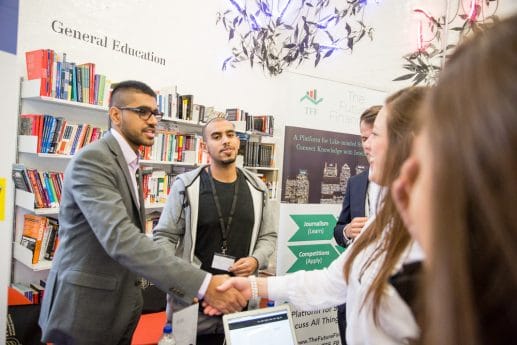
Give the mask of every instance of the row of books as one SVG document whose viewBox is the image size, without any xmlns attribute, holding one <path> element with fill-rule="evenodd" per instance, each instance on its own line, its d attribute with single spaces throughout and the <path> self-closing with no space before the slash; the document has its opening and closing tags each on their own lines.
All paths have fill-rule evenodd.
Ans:
<svg viewBox="0 0 517 345">
<path fill-rule="evenodd" d="M 46 284 L 46 280 L 40 280 L 40 283 L 34 283 L 26 284 L 18 282 L 11 284 L 11 287 L 15 290 L 19 292 L 23 295 L 34 304 L 40 304 L 43 299 Z"/>
<path fill-rule="evenodd" d="M 244 158 L 243 162 L 244 166 L 257 167 L 273 167 L 274 157 L 274 144 L 247 141 L 241 142 L 241 146 L 244 149 L 239 151 L 243 154 Z"/>
<path fill-rule="evenodd" d="M 249 113 L 239 108 L 227 108 L 226 111 L 226 119 L 230 121 L 245 121 L 248 116 L 249 118 Z"/>
<path fill-rule="evenodd" d="M 174 87 L 171 88 L 167 88 L 157 91 L 157 101 L 158 109 L 164 113 L 164 118 L 169 119 L 176 119 L 194 122 L 194 123 L 205 122 L 206 114 L 206 109 L 205 105 L 193 104 L 193 95 L 179 95 Z"/>
<path fill-rule="evenodd" d="M 257 132 L 268 135 L 272 136 L 274 132 L 274 117 L 270 115 L 259 115 L 261 116 L 253 115 L 249 115 L 245 117 L 246 125 L 246 130 L 248 131 Z"/>
<path fill-rule="evenodd" d="M 197 136 L 193 134 L 180 134 L 170 131 L 156 132 L 153 146 L 147 147 L 141 147 L 140 150 L 141 158 L 145 160 L 172 162 L 186 162 L 194 164 L 196 163 L 195 155 L 190 156 L 187 151 L 195 152 L 199 141 Z"/>
<path fill-rule="evenodd" d="M 238 108 L 232 108 L 230 109 L 226 109 L 226 113 L 225 118 L 230 121 L 233 121 L 236 125 L 236 129 L 239 131 L 253 132 L 258 134 L 272 136 L 274 132 L 274 117 L 270 115 L 252 115 Z"/>
<path fill-rule="evenodd" d="M 74 124 L 70 123 L 62 117 L 58 117 L 47 114 L 22 114 L 20 118 L 19 135 L 30 135 L 37 136 L 37 153 L 43 153 L 69 155 L 73 155 L 80 149 L 86 145 L 102 137 L 104 131 L 99 127 L 95 127 L 89 124 Z"/>
<path fill-rule="evenodd" d="M 260 177 L 265 184 L 268 190 L 268 194 L 270 199 L 277 199 L 278 183 L 276 180 L 268 180 L 268 177 L 267 179 L 266 175 L 258 173 L 259 174 L 255 174 Z"/>
<path fill-rule="evenodd" d="M 144 199 L 146 204 L 159 203 L 165 203 L 176 174 L 166 172 L 162 170 L 155 170 L 151 168 L 149 169 L 142 169 L 142 182 Z"/>
<path fill-rule="evenodd" d="M 33 254 L 32 259 L 32 264 L 36 264 L 44 260 L 52 260 L 53 258 L 59 242 L 58 235 L 58 231 L 59 225 L 56 219 L 30 214 L 25 214 L 24 217 L 23 230 L 20 242 L 21 245 L 31 250 Z"/>
<path fill-rule="evenodd" d="M 67 61 L 66 53 L 59 54 L 51 49 L 41 49 L 27 52 L 26 53 L 27 80 L 41 79 L 40 92 L 40 96 L 44 96 L 67 100 L 104 106 L 108 105 L 109 94 L 111 87 L 111 82 L 105 75 L 95 74 L 95 63 L 89 63 L 80 64 Z"/>
<path fill-rule="evenodd" d="M 62 172 L 39 171 L 36 169 L 26 169 L 23 164 L 13 164 L 12 176 L 16 188 L 34 194 L 35 208 L 54 208 L 59 207 L 59 203 L 61 198 L 62 186 L 64 177 Z"/>
</svg>

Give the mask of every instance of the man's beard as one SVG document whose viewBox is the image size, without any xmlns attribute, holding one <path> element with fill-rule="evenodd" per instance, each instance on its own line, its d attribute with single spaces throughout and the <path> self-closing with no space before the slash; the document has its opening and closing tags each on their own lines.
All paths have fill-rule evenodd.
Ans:
<svg viewBox="0 0 517 345">
<path fill-rule="evenodd" d="M 223 165 L 229 165 L 235 162 L 236 161 L 236 157 L 230 157 L 232 158 L 223 159 L 225 160 L 220 160 L 220 163 Z"/>
</svg>

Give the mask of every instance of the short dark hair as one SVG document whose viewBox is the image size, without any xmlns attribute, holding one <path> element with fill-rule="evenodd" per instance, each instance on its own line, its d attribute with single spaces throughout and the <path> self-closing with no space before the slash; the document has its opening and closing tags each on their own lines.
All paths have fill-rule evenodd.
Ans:
<svg viewBox="0 0 517 345">
<path fill-rule="evenodd" d="M 370 107 L 363 112 L 360 117 L 360 123 L 364 122 L 369 125 L 373 125 L 374 122 L 379 112 L 382 107 L 381 105 L 375 105 Z"/>
<path fill-rule="evenodd" d="M 209 120 L 203 125 L 202 130 L 202 137 L 205 142 L 206 142 L 206 129 L 208 125 L 214 122 L 227 121 L 231 123 L 231 121 L 228 120 L 224 117 L 216 117 Z M 235 128 L 235 126 L 232 122 L 233 127 Z"/>
<path fill-rule="evenodd" d="M 127 91 L 131 91 L 136 92 L 143 93 L 152 97 L 156 97 L 156 93 L 146 84 L 142 82 L 133 80 L 123 81 L 115 84 L 111 92 L 111 95 L 109 105 L 111 107 L 115 105 L 122 106 L 126 104 L 120 104 L 123 98 L 123 94 Z"/>
</svg>

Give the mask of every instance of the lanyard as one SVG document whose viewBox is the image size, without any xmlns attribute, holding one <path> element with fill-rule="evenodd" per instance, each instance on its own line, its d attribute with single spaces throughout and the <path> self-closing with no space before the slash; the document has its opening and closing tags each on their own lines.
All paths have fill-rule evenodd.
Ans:
<svg viewBox="0 0 517 345">
<path fill-rule="evenodd" d="M 218 195 L 216 190 L 211 171 L 209 165 L 208 169 L 208 173 L 213 196 L 217 211 L 220 224 L 221 233 L 222 237 L 222 241 L 221 250 L 222 254 L 226 254 L 228 248 L 227 244 L 227 238 L 229 234 L 231 225 L 235 211 L 236 207 L 239 185 L 239 175 L 237 170 L 237 178 L 232 199 L 232 203 L 230 212 L 227 223 L 225 224 Z"/>
</svg>

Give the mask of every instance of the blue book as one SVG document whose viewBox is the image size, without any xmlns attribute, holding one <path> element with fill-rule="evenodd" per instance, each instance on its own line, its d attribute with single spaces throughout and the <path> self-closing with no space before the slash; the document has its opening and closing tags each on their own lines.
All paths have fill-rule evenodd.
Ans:
<svg viewBox="0 0 517 345">
<path fill-rule="evenodd" d="M 54 139 L 55 135 L 56 137 L 56 132 L 58 129 L 59 122 L 57 118 L 53 116 L 52 115 L 51 121 L 51 125 L 48 138 L 47 141 L 46 153 L 54 153 L 52 150 L 52 146 Z"/>
<path fill-rule="evenodd" d="M 46 171 L 42 173 L 43 177 L 43 181 L 44 187 L 48 196 L 51 208 L 56 207 L 58 207 L 59 203 L 57 199 L 57 196 L 51 184 L 52 182 L 47 171 Z"/>
<path fill-rule="evenodd" d="M 40 148 L 41 153 L 48 153 L 49 143 L 49 137 L 51 129 L 52 123 L 52 118 L 54 118 L 50 115 L 45 114 L 44 116 L 43 123 L 43 130 L 42 139 L 41 150 Z"/>
<path fill-rule="evenodd" d="M 75 63 L 71 63 L 70 66 L 71 82 L 70 80 L 71 88 L 71 100 L 74 101 L 78 101 L 77 92 L 77 80 L 76 67 Z"/>
<path fill-rule="evenodd" d="M 76 154 L 75 153 L 78 143 L 80 136 L 81 138 L 81 133 L 84 125 L 83 124 L 79 124 L 77 129 L 75 137 L 74 136 L 72 147 L 70 151 L 70 155 Z"/>
<path fill-rule="evenodd" d="M 55 98 L 62 98 L 60 97 L 61 87 L 61 83 L 62 79 L 61 76 L 62 62 L 60 61 L 59 60 L 56 64 L 56 71 L 55 90 Z"/>
</svg>

